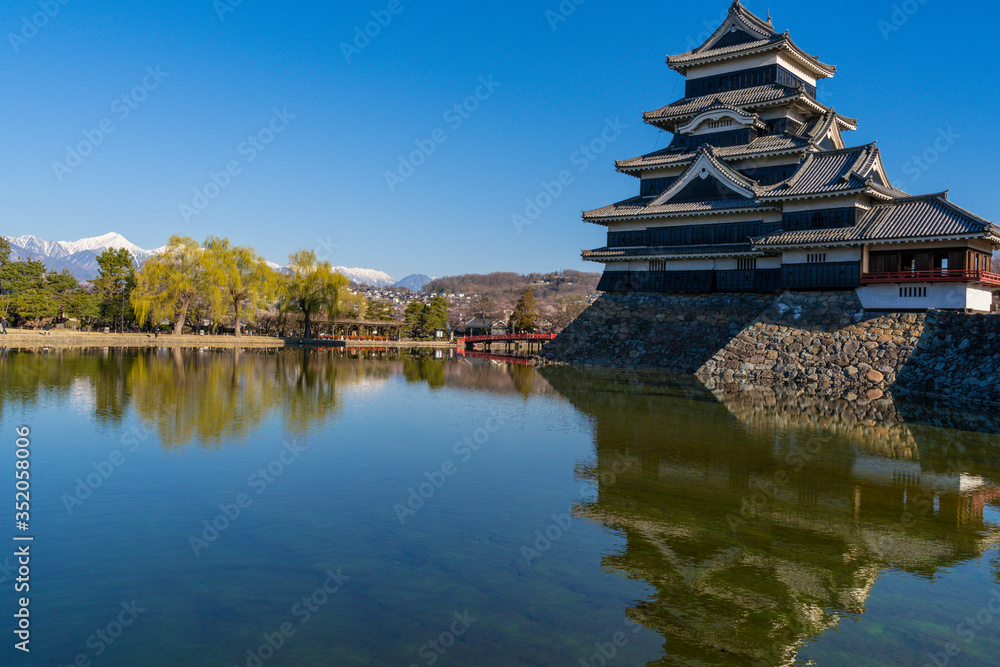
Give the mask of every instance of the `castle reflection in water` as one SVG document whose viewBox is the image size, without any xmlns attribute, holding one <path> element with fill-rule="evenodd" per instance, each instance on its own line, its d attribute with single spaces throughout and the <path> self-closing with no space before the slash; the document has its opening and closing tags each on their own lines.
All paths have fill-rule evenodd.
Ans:
<svg viewBox="0 0 1000 667">
<path fill-rule="evenodd" d="M 709 389 L 686 379 L 548 369 L 541 371 L 557 391 L 592 418 L 597 459 L 577 472 L 598 488 L 597 498 L 579 505 L 576 514 L 624 533 L 628 547 L 603 559 L 604 568 L 651 584 L 656 594 L 626 612 L 635 621 L 664 634 L 665 664 L 715 664 L 725 653 L 728 664 L 792 664 L 803 643 L 838 625 L 845 616 L 864 614 L 870 592 L 880 574 L 891 569 L 932 577 L 946 567 L 980 557 L 999 542 L 1000 530 L 984 521 L 984 508 L 1000 499 L 1000 418 L 953 411 L 944 406 L 893 401 L 846 400 L 797 388 L 719 386 Z"/>
</svg>

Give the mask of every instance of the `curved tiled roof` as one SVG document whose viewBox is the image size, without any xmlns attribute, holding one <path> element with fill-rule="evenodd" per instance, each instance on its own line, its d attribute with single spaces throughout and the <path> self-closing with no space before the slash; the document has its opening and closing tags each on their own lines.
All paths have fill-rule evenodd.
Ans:
<svg viewBox="0 0 1000 667">
<path fill-rule="evenodd" d="M 824 152 L 811 153 L 807 155 L 798 171 L 789 179 L 767 189 L 761 194 L 762 198 L 785 198 L 836 194 L 865 189 L 869 183 L 868 177 L 878 150 L 875 144 L 871 145 Z"/>
<path fill-rule="evenodd" d="M 777 210 L 777 207 L 768 205 L 763 206 L 753 199 L 747 198 L 709 200 L 686 202 L 667 203 L 660 205 L 652 205 L 660 196 L 649 197 L 637 196 L 615 204 L 583 213 L 584 220 L 597 221 L 605 219 L 653 216 L 666 216 L 723 212 L 745 209 Z"/>
<path fill-rule="evenodd" d="M 901 198 L 876 205 L 862 215 L 854 227 L 786 232 L 779 232 L 752 240 L 756 247 L 775 247 L 900 241 L 907 239 L 924 239 L 965 237 L 998 238 L 1000 230 L 990 222 L 971 213 L 947 200 L 947 193 Z"/>
<path fill-rule="evenodd" d="M 709 110 L 714 107 L 736 109 L 752 108 L 782 101 L 790 101 L 805 94 L 801 89 L 773 83 L 765 85 L 717 93 L 705 96 L 683 99 L 661 108 L 643 114 L 645 121 L 657 121 L 678 120 Z"/>
<path fill-rule="evenodd" d="M 719 147 L 714 149 L 717 157 L 729 160 L 738 160 L 764 156 L 772 153 L 785 152 L 795 152 L 808 148 L 812 144 L 806 139 L 787 133 L 780 135 L 771 135 L 760 137 L 748 144 L 726 147 Z M 616 168 L 624 171 L 666 166 L 674 166 L 686 163 L 697 156 L 697 150 L 668 148 L 642 156 L 622 161 L 616 161 Z"/>
<path fill-rule="evenodd" d="M 751 254 L 760 254 L 749 242 L 739 244 L 697 245 L 679 246 L 660 246 L 629 248 L 610 248 L 606 247 L 594 250 L 584 251 L 582 255 L 584 259 L 597 260 L 609 260 L 651 256 L 681 257 L 704 256 L 725 256 Z"/>
</svg>

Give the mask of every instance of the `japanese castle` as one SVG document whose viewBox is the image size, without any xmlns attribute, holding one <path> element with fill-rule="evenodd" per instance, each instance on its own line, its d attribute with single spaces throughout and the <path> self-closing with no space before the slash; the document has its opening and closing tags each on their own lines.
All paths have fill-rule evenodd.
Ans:
<svg viewBox="0 0 1000 667">
<path fill-rule="evenodd" d="M 992 252 L 1000 246 L 1000 228 L 952 203 L 946 193 L 912 196 L 892 186 L 876 144 L 846 148 L 843 133 L 856 130 L 859 122 L 817 102 L 817 82 L 835 75 L 836 68 L 803 51 L 788 35 L 751 13 L 737 0 L 720 28 L 699 48 L 667 59 L 668 66 L 686 78 L 685 98 L 644 115 L 644 122 L 675 135 L 667 149 L 616 163 L 617 170 L 640 179 L 639 196 L 583 214 L 583 220 L 608 227 L 607 247 L 583 252 L 584 259 L 606 264 L 600 290 L 608 292 L 775 292 L 785 290 L 855 290 L 867 310 L 919 310 L 933 308 L 989 312 L 1000 275 L 991 273 Z"/>
</svg>

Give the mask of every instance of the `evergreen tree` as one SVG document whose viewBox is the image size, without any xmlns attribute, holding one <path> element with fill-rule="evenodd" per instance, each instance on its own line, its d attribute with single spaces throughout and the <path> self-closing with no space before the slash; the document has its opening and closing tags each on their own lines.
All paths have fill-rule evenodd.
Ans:
<svg viewBox="0 0 1000 667">
<path fill-rule="evenodd" d="M 116 322 L 122 332 L 125 327 L 125 322 L 136 320 L 131 301 L 132 294 L 136 286 L 136 272 L 134 259 L 127 249 L 106 249 L 97 259 L 100 268 L 98 276 L 93 282 L 100 315 L 106 322 Z"/>
<path fill-rule="evenodd" d="M 393 320 L 393 308 L 391 303 L 379 301 L 373 301 L 368 304 L 366 319 L 373 321 L 381 321 L 388 322 Z"/>
<path fill-rule="evenodd" d="M 537 309 L 534 295 L 532 289 L 528 288 L 522 295 L 516 305 L 511 318 L 511 324 L 515 333 L 527 333 L 529 334 L 537 332 Z"/>
<path fill-rule="evenodd" d="M 425 309 L 422 325 L 422 335 L 425 337 L 433 337 L 436 329 L 447 329 L 448 303 L 444 297 L 434 296 Z"/>
<path fill-rule="evenodd" d="M 11 244 L 6 237 L 0 236 L 0 267 L 8 263 L 10 254 L 12 250 Z"/>
<path fill-rule="evenodd" d="M 422 336 L 426 306 L 418 302 L 414 301 L 409 304 L 406 309 L 404 315 L 405 326 L 404 331 L 409 338 L 418 338 Z"/>
</svg>

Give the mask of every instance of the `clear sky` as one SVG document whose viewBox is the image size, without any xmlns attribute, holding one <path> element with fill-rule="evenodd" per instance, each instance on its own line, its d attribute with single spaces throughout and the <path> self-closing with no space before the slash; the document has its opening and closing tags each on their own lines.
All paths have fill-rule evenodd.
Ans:
<svg viewBox="0 0 1000 667">
<path fill-rule="evenodd" d="M 579 260 L 579 250 L 604 244 L 603 228 L 581 222 L 580 213 L 639 193 L 636 179 L 614 172 L 613 162 L 664 147 L 670 136 L 642 123 L 641 114 L 683 96 L 682 78 L 664 65 L 664 56 L 695 48 L 723 19 L 729 2 L 554 0 L 531 2 L 439 2 L 400 0 L 270 2 L 265 0 L 173 0 L 169 2 L 113 2 L 109 0 L 4 0 L 0 62 L 3 78 L 0 234 L 70 240 L 117 231 L 144 248 L 161 247 L 171 234 L 227 236 L 281 262 L 296 248 L 311 247 L 336 264 L 384 270 L 392 275 L 575 269 L 600 270 Z M 746 6 L 763 17 L 769 9 L 779 30 L 788 29 L 800 47 L 839 68 L 836 78 L 820 83 L 820 100 L 861 121 L 859 131 L 845 135 L 851 146 L 878 140 L 895 186 L 917 194 L 950 189 L 953 202 L 1000 223 L 996 183 L 997 133 L 986 126 L 999 101 L 995 67 L 997 4 L 955 0 L 878 0 L 823 3 L 754 0 Z M 512 214 L 525 215 L 526 199 L 545 194 L 544 182 L 556 195 L 528 226 L 514 227 Z M 368 27 L 374 38 L 355 39 L 376 17 L 386 25 Z M 399 159 L 419 150 L 412 173 Z M 912 159 L 925 153 L 930 163 L 919 167 Z M 591 143 L 602 152 L 581 153 Z"/>
</svg>

